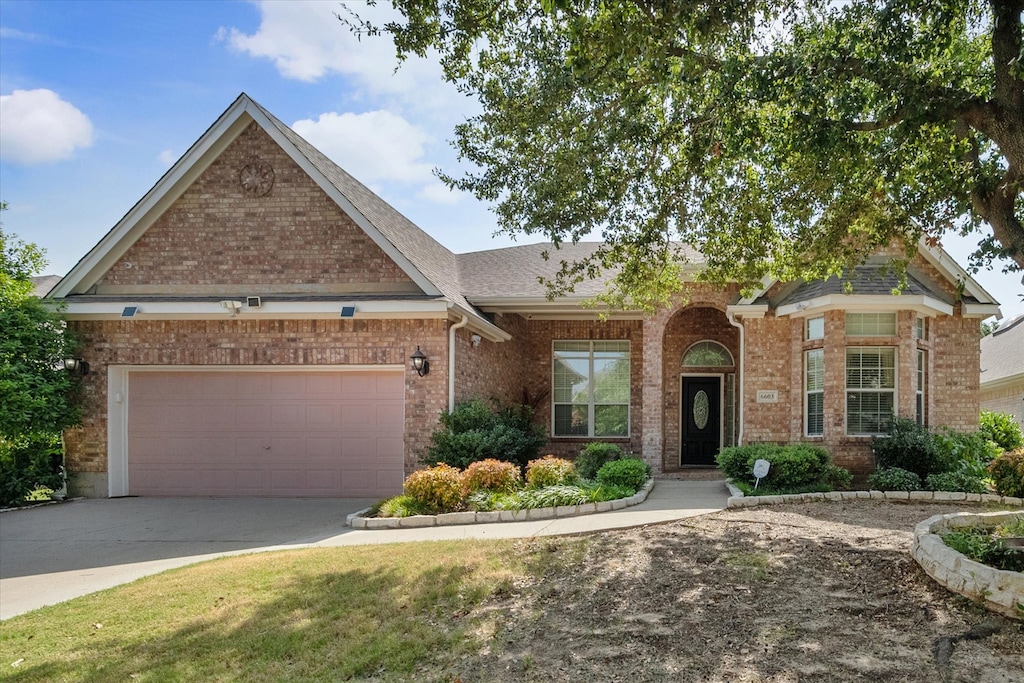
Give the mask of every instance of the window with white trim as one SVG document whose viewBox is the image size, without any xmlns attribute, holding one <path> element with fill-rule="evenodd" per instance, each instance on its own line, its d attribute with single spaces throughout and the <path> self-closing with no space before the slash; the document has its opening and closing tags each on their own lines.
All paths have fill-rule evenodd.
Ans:
<svg viewBox="0 0 1024 683">
<path fill-rule="evenodd" d="M 805 436 L 823 436 L 824 410 L 823 396 L 824 380 L 824 349 L 814 349 L 805 352 L 805 420 Z"/>
<path fill-rule="evenodd" d="M 553 341 L 553 367 L 552 392 L 553 404 L 552 435 L 558 437 L 576 436 L 591 437 L 627 437 L 629 433 L 630 399 L 630 341 Z"/>
<path fill-rule="evenodd" d="M 847 347 L 846 352 L 846 403 L 847 433 L 851 435 L 880 435 L 886 432 L 892 419 L 896 402 L 896 350 L 892 347 Z"/>
<path fill-rule="evenodd" d="M 925 318 L 921 317 L 917 317 L 915 321 L 915 338 L 918 340 L 924 340 L 926 337 L 926 323 Z"/>
<path fill-rule="evenodd" d="M 847 313 L 845 331 L 847 336 L 869 337 L 874 336 L 896 336 L 896 313 Z"/>
<path fill-rule="evenodd" d="M 807 318 L 805 326 L 805 340 L 816 340 L 824 338 L 824 317 L 822 316 L 811 318 Z"/>
<path fill-rule="evenodd" d="M 926 369 L 927 360 L 926 351 L 918 349 L 917 354 L 916 385 L 915 394 L 915 400 L 916 420 L 918 425 L 926 426 L 925 403 Z"/>
</svg>

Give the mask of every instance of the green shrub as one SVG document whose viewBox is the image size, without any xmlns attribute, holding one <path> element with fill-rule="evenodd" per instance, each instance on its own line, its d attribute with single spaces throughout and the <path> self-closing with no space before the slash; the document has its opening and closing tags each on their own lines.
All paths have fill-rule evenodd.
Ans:
<svg viewBox="0 0 1024 683">
<path fill-rule="evenodd" d="M 964 470 L 955 470 L 957 471 L 929 475 L 925 481 L 925 488 L 932 491 L 946 491 L 982 494 L 988 492 L 988 488 L 983 480 Z"/>
<path fill-rule="evenodd" d="M 625 454 L 620 447 L 615 444 L 603 442 L 589 442 L 581 451 L 575 461 L 578 474 L 581 478 L 591 480 L 596 477 L 598 470 L 607 462 L 623 458 Z"/>
<path fill-rule="evenodd" d="M 1005 451 L 1012 451 L 1024 446 L 1024 434 L 1013 416 L 1007 413 L 987 411 L 982 411 L 980 415 L 980 432 L 985 439 L 992 442 Z"/>
<path fill-rule="evenodd" d="M 36 489 L 58 490 L 63 486 L 61 438 L 59 434 L 37 434 L 10 440 L 0 437 L 0 506 L 5 507 L 22 503 Z"/>
<path fill-rule="evenodd" d="M 633 492 L 639 491 L 650 476 L 650 467 L 644 462 L 637 458 L 625 458 L 605 463 L 599 470 L 596 477 L 598 483 L 603 485 L 630 488 Z"/>
<path fill-rule="evenodd" d="M 993 441 L 988 440 L 981 431 L 968 433 L 957 432 L 950 429 L 944 429 L 934 435 L 936 449 L 940 462 L 950 463 L 950 471 L 954 471 L 962 462 L 979 463 L 984 467 L 1002 451 Z"/>
<path fill-rule="evenodd" d="M 543 429 L 532 422 L 532 410 L 524 406 L 493 409 L 481 399 L 473 399 L 454 406 L 454 411 L 441 413 L 439 428 L 431 435 L 432 444 L 421 461 L 427 464 L 443 463 L 462 469 L 474 462 L 487 459 L 494 459 L 513 463 L 521 467 L 536 456 L 546 439 Z"/>
<path fill-rule="evenodd" d="M 885 491 L 915 491 L 921 489 L 921 481 L 919 476 L 914 472 L 897 467 L 889 467 L 878 470 L 868 478 L 867 482 L 870 489 Z"/>
<path fill-rule="evenodd" d="M 830 490 L 831 482 L 836 481 L 841 483 L 847 480 L 849 473 L 833 464 L 827 451 L 819 447 L 806 444 L 796 444 L 785 446 L 770 444 L 753 444 L 744 446 L 723 448 L 717 457 L 718 466 L 732 481 L 754 484 L 755 480 L 752 473 L 754 463 L 758 459 L 764 459 L 772 463 L 768 475 L 757 487 L 768 486 L 772 490 L 780 492 L 794 492 L 812 490 Z"/>
<path fill-rule="evenodd" d="M 898 468 L 913 472 L 920 478 L 926 477 L 930 474 L 951 471 L 956 463 L 948 451 L 940 452 L 933 434 L 912 419 L 896 417 L 891 422 L 887 436 L 875 437 L 870 441 L 878 469 Z"/>
<path fill-rule="evenodd" d="M 570 461 L 550 455 L 546 455 L 542 458 L 530 461 L 527 466 L 526 475 L 527 485 L 532 488 L 538 488 L 550 486 L 567 485 L 576 483 L 579 477 L 574 464 Z"/>
<path fill-rule="evenodd" d="M 849 490 L 852 483 L 852 475 L 850 471 L 844 468 L 831 464 L 827 466 L 821 481 L 829 487 L 829 490 Z"/>
<path fill-rule="evenodd" d="M 515 464 L 492 459 L 487 459 L 471 463 L 462 474 L 464 486 L 467 492 L 486 490 L 502 492 L 510 492 L 518 489 L 522 481 L 519 469 Z"/>
<path fill-rule="evenodd" d="M 378 505 L 375 514 L 378 517 L 406 517 L 423 514 L 428 514 L 428 510 L 413 497 L 403 494 L 383 501 Z"/>
<path fill-rule="evenodd" d="M 456 511 L 461 507 L 464 496 L 462 474 L 458 469 L 440 462 L 436 467 L 415 471 L 407 477 L 403 486 L 404 493 L 411 498 L 428 513 L 443 513 Z"/>
<path fill-rule="evenodd" d="M 988 469 L 997 493 L 1004 496 L 1024 497 L 1024 447 L 1013 451 L 1004 453 L 992 461 Z"/>
</svg>

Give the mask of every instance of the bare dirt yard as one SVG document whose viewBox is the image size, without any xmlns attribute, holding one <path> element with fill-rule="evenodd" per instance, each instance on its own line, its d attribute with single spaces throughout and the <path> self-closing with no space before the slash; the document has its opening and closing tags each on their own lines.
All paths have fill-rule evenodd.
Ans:
<svg viewBox="0 0 1024 683">
<path fill-rule="evenodd" d="M 478 681 L 788 681 L 1024 682 L 1024 625 L 992 614 L 934 583 L 909 556 L 913 525 L 933 515 L 956 511 L 957 506 L 851 501 L 730 510 L 670 524 L 579 537 L 521 541 L 521 552 L 534 557 L 531 578 L 514 581 L 469 615 L 474 643 L 460 660 L 425 665 L 416 678 L 467 683 Z"/>
</svg>

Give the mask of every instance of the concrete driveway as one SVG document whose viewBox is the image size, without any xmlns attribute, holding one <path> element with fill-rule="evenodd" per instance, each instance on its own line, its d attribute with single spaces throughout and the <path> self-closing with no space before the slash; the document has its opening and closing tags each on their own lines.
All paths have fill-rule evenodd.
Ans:
<svg viewBox="0 0 1024 683">
<path fill-rule="evenodd" d="M 345 525 L 346 516 L 373 503 L 369 500 L 353 499 L 130 498 L 80 500 L 0 513 L 0 620 L 38 608 L 125 583 L 150 574 L 220 556 L 269 549 L 305 546 L 353 531 Z"/>
</svg>

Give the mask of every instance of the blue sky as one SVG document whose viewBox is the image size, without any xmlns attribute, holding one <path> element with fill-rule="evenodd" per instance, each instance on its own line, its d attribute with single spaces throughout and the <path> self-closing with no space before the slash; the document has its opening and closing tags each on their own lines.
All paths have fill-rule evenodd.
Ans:
<svg viewBox="0 0 1024 683">
<path fill-rule="evenodd" d="M 449 192 L 432 174 L 432 168 L 458 169 L 456 157 L 448 142 L 453 126 L 475 110 L 475 104 L 440 79 L 440 70 L 431 60 L 412 60 L 395 73 L 393 50 L 385 39 L 356 40 L 332 14 L 344 10 L 334 1 L 243 2 L 237 1 L 95 2 L 0 0 L 0 196 L 10 207 L 0 217 L 6 231 L 46 248 L 51 273 L 64 274 L 105 234 L 243 90 L 453 251 L 462 252 L 508 245 L 509 237 L 493 238 L 494 221 L 487 208 L 468 195 Z M 1001 274 L 998 269 L 975 276 L 1002 303 L 1005 316 L 1024 314 L 1019 276 Z M 972 240 L 946 239 L 945 247 L 964 265 Z M 387 6 L 370 9 L 354 1 L 351 6 L 380 18 L 392 11 Z"/>
</svg>

